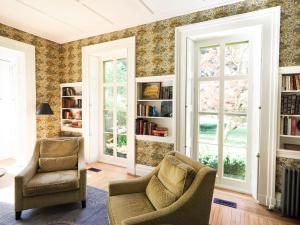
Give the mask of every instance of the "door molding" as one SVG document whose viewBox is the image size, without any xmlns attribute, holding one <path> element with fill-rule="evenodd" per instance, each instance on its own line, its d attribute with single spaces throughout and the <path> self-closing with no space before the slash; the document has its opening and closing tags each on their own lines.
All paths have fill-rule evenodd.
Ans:
<svg viewBox="0 0 300 225">
<path fill-rule="evenodd" d="M 5 54 L 7 56 L 10 54 L 14 59 L 14 63 L 16 66 L 17 94 L 17 112 L 22 112 L 17 119 L 18 128 L 16 132 L 17 144 L 16 148 L 17 150 L 15 156 L 18 162 L 26 164 L 27 161 L 29 161 L 32 155 L 35 143 L 37 137 L 36 130 L 36 82 L 35 59 L 35 46 L 0 36 L 0 48 L 5 51 L 10 52 Z"/>
<path fill-rule="evenodd" d="M 100 70 L 99 59 L 102 56 L 106 56 L 108 52 L 120 51 L 120 50 L 125 49 L 127 53 L 128 76 L 127 85 L 129 87 L 127 91 L 128 99 L 133 99 L 128 102 L 128 115 L 136 115 L 135 114 L 135 40 L 135 36 L 127 38 L 97 44 L 84 47 L 82 47 L 82 71 L 83 93 L 83 135 L 85 139 L 85 157 L 87 162 L 95 162 L 99 160 L 99 156 L 100 144 L 99 140 L 100 122 L 100 112 L 99 103 L 100 97 L 99 78 Z M 135 174 L 135 116 L 129 116 L 127 124 L 128 124 L 127 143 L 128 150 L 127 157 L 127 169 L 129 173 Z"/>
<path fill-rule="evenodd" d="M 175 39 L 175 47 L 176 51 L 175 60 L 175 67 L 177 83 L 181 85 L 178 86 L 177 113 L 178 116 L 177 121 L 177 127 L 185 127 L 185 95 L 186 79 L 187 73 L 192 71 L 187 71 L 187 51 L 189 42 L 212 35 L 219 36 L 223 36 L 235 29 L 244 29 L 245 27 L 262 26 L 262 56 L 261 87 L 265 87 L 261 91 L 261 96 L 265 96 L 261 100 L 261 116 L 262 124 L 260 128 L 261 132 L 260 147 L 260 162 L 258 174 L 258 188 L 257 199 L 261 204 L 266 205 L 272 209 L 275 205 L 275 184 L 276 162 L 277 126 L 274 122 L 277 118 L 277 103 L 279 55 L 280 19 L 280 7 L 275 7 L 262 10 L 213 20 L 189 25 L 176 28 Z M 185 129 L 180 129 L 176 135 L 178 143 L 177 150 L 184 153 L 185 145 Z"/>
</svg>

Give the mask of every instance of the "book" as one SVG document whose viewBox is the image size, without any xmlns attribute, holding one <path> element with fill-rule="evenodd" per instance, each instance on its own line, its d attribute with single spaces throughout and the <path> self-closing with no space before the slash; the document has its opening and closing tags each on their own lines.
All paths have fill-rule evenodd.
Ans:
<svg viewBox="0 0 300 225">
<path fill-rule="evenodd" d="M 297 118 L 293 117 L 289 119 L 291 119 L 291 135 L 296 135 L 297 125 Z"/>
</svg>

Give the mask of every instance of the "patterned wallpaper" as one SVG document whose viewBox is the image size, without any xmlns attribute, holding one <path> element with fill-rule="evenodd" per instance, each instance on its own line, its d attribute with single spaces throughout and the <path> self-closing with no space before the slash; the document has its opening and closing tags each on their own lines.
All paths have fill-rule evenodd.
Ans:
<svg viewBox="0 0 300 225">
<path fill-rule="evenodd" d="M 37 105 L 44 101 L 48 101 L 51 107 L 54 112 L 54 115 L 47 117 L 37 117 L 37 134 L 38 138 L 58 135 L 60 128 L 59 117 L 60 113 L 59 92 L 60 77 L 59 72 L 59 65 L 60 63 L 59 58 L 60 50 L 61 46 L 56 43 L 16 29 L 0 24 L 0 36 L 6 37 L 12 39 L 30 44 L 35 46 L 36 60 L 36 91 Z"/>
<path fill-rule="evenodd" d="M 139 26 L 89 38 L 63 44 L 60 59 L 62 62 L 60 71 L 63 82 L 72 82 L 81 81 L 81 47 L 85 46 L 132 36 L 136 36 L 136 77 L 166 74 L 170 74 L 174 73 L 175 44 L 175 27 L 214 19 L 276 6 L 282 6 L 281 23 L 280 58 L 280 66 L 285 66 L 300 65 L 300 0 L 247 0 L 246 1 L 231 5 L 195 13 Z M 137 141 L 136 148 L 136 152 L 137 163 L 156 166 L 165 153 L 173 149 L 172 145 L 151 142 Z M 276 175 L 280 178 L 280 172 Z"/>
<path fill-rule="evenodd" d="M 175 44 L 175 27 L 209 20 L 243 13 L 276 6 L 281 6 L 281 29 L 280 52 L 280 66 L 289 66 L 300 65 L 300 0 L 246 0 L 246 1 L 209 10 L 194 13 L 148 24 L 130 28 L 110 33 L 92 37 L 59 45 L 27 33 L 0 24 L 0 35 L 32 44 L 36 46 L 37 76 L 37 102 L 44 100 L 49 100 L 51 105 L 55 112 L 55 115 L 46 120 L 38 119 L 38 136 L 52 136 L 57 134 L 59 130 L 59 82 L 76 82 L 81 81 L 81 47 L 94 44 L 132 36 L 136 36 L 136 77 L 145 76 L 168 74 L 174 73 Z M 172 150 L 173 146 L 168 144 L 160 143 L 137 141 L 137 163 L 156 166 L 165 153 Z M 283 165 L 290 163 L 291 160 L 282 159 L 278 159 L 278 164 Z M 277 175 L 280 182 L 280 171 Z M 293 161 L 298 165 L 300 162 Z"/>
</svg>

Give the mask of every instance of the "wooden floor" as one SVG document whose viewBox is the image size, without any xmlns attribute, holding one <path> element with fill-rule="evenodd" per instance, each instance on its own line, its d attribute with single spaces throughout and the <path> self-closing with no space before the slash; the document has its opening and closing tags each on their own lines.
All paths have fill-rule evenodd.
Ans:
<svg viewBox="0 0 300 225">
<path fill-rule="evenodd" d="M 300 224 L 300 220 L 294 220 L 283 218 L 276 212 L 270 212 L 264 207 L 257 204 L 254 199 L 247 195 L 219 189 L 215 189 L 214 193 L 214 197 L 216 197 L 236 202 L 237 204 L 237 209 L 219 205 L 213 203 L 210 218 L 210 224 L 213 225 L 283 225 Z M 128 179 L 134 179 L 135 177 L 127 174 L 125 169 L 123 168 L 101 163 L 95 163 L 88 165 L 88 168 L 93 167 L 101 169 L 103 171 L 96 173 L 97 172 L 88 171 L 87 180 L 88 185 L 101 189 L 107 190 L 109 181 Z M 16 164 L 14 160 L 2 160 L 0 163 L 0 167 L 4 168 L 8 171 L 5 176 L 0 178 L 0 201 L 5 201 L 13 204 L 14 199 L 14 191 L 13 178 L 22 168 Z"/>
</svg>

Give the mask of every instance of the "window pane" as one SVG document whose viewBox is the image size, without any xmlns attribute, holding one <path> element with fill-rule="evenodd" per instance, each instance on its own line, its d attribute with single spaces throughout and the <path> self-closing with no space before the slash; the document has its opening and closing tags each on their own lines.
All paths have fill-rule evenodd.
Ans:
<svg viewBox="0 0 300 225">
<path fill-rule="evenodd" d="M 127 78 L 127 60 L 125 59 L 119 59 L 115 62 L 117 63 L 116 66 L 117 64 L 116 78 L 117 82 L 126 82 Z"/>
<path fill-rule="evenodd" d="M 104 109 L 112 109 L 113 105 L 113 88 L 111 87 L 104 87 L 104 99 L 103 97 L 104 105 Z"/>
<path fill-rule="evenodd" d="M 200 81 L 199 90 L 199 111 L 202 112 L 214 112 L 218 111 L 219 105 L 219 81 Z"/>
<path fill-rule="evenodd" d="M 125 87 L 118 87 L 117 90 L 117 110 L 120 111 L 126 112 L 127 110 L 127 88 Z"/>
<path fill-rule="evenodd" d="M 200 142 L 199 147 L 199 162 L 200 162 L 211 167 L 215 169 L 217 169 L 218 165 L 218 145 L 206 144 L 201 144 Z"/>
<path fill-rule="evenodd" d="M 104 64 L 104 83 L 109 83 L 113 81 L 113 61 L 105 61 Z"/>
<path fill-rule="evenodd" d="M 224 145 L 246 148 L 247 144 L 247 117 L 245 116 L 225 116 L 224 119 Z"/>
<path fill-rule="evenodd" d="M 220 72 L 220 47 L 218 46 L 211 46 L 213 47 L 208 47 L 200 48 L 200 60 L 199 58 L 200 64 L 199 62 L 200 70 L 200 77 L 210 77 L 219 76 Z"/>
<path fill-rule="evenodd" d="M 237 43 L 227 44 L 225 47 L 225 75 L 227 76 L 242 75 L 248 75 L 249 61 L 249 44 L 248 42 L 244 42 L 242 43 Z"/>
<path fill-rule="evenodd" d="M 107 132 L 113 132 L 113 113 L 112 111 L 104 110 L 104 131 Z"/>
<path fill-rule="evenodd" d="M 218 123 L 218 116 L 216 115 L 200 115 L 199 118 L 199 141 L 202 143 L 211 143 L 216 144 L 218 143 L 217 139 L 218 139 L 217 131 Z"/>
<path fill-rule="evenodd" d="M 224 167 L 223 172 L 223 176 L 226 177 L 242 180 L 245 180 L 246 164 L 246 150 L 243 148 L 224 146 L 224 151 L 223 149 L 224 154 L 223 159 Z"/>
<path fill-rule="evenodd" d="M 246 80 L 227 80 L 226 82 L 225 80 L 224 95 L 224 108 L 225 112 L 241 112 L 245 113 L 247 112 L 248 104 L 248 81 Z"/>
<path fill-rule="evenodd" d="M 113 141 L 113 134 L 111 133 L 104 133 L 104 154 L 106 155 L 110 155 L 112 156 L 113 154 L 113 150 L 114 146 Z"/>
<path fill-rule="evenodd" d="M 127 156 L 127 135 L 121 134 L 123 135 L 118 135 L 117 138 L 117 157 L 124 158 L 128 157 Z"/>
<path fill-rule="evenodd" d="M 117 113 L 117 122 L 118 130 L 118 134 L 122 134 L 127 132 L 127 112 L 123 112 L 119 111 Z"/>
</svg>

